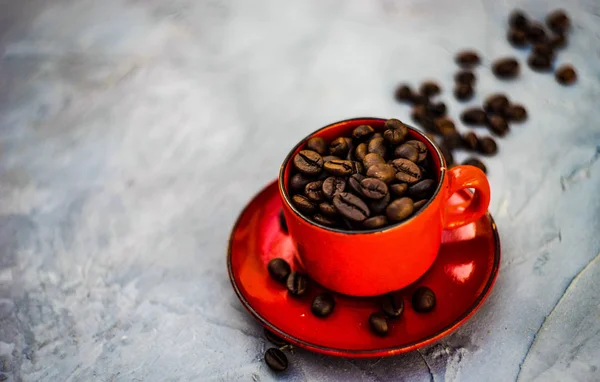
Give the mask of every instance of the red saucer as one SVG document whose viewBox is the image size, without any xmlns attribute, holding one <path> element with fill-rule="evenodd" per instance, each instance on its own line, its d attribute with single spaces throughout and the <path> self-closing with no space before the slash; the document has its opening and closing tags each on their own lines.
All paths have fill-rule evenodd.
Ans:
<svg viewBox="0 0 600 382">
<path fill-rule="evenodd" d="M 336 305 L 333 313 L 326 318 L 317 318 L 310 311 L 311 302 L 315 295 L 325 290 L 313 282 L 307 295 L 300 298 L 289 296 L 285 287 L 271 279 L 267 271 L 267 264 L 272 257 L 283 257 L 296 269 L 295 250 L 291 238 L 280 229 L 279 214 L 282 206 L 276 181 L 264 189 L 248 204 L 239 217 L 231 233 L 228 252 L 228 269 L 233 288 L 244 306 L 264 326 L 289 342 L 312 351 L 336 356 L 353 357 L 377 357 L 394 355 L 416 349 L 438 340 L 463 324 L 481 305 L 491 290 L 498 272 L 500 261 L 500 243 L 495 223 L 489 214 L 472 224 L 453 230 L 444 232 L 440 252 L 433 266 L 421 279 L 401 291 L 405 305 L 404 314 L 397 320 L 389 320 L 390 329 L 387 337 L 378 337 L 370 331 L 368 321 L 370 314 L 379 310 L 378 298 L 357 298 L 335 294 Z M 435 292 L 438 304 L 432 312 L 424 314 L 417 313 L 411 308 L 410 297 L 414 289 L 419 286 L 427 286 Z M 466 191 L 452 196 L 456 204 L 464 203 L 471 196 Z"/>
</svg>

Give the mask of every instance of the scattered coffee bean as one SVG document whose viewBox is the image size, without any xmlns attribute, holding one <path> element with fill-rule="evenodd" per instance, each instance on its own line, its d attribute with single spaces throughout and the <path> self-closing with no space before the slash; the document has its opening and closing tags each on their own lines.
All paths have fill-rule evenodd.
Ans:
<svg viewBox="0 0 600 382">
<path fill-rule="evenodd" d="M 504 117 L 497 115 L 492 115 L 488 120 L 488 128 L 493 134 L 501 137 L 505 135 L 509 132 L 509 127 Z"/>
<path fill-rule="evenodd" d="M 379 215 L 383 213 L 388 205 L 389 205 L 391 198 L 390 194 L 388 192 L 382 199 L 376 200 L 372 200 L 368 201 L 368 206 L 370 211 L 372 215 Z"/>
<path fill-rule="evenodd" d="M 479 144 L 478 138 L 476 134 L 472 132 L 468 132 L 462 136 L 463 143 L 463 147 L 464 147 L 468 150 L 475 151 L 477 148 Z"/>
<path fill-rule="evenodd" d="M 447 109 L 446 105 L 442 102 L 437 102 L 439 103 L 431 103 L 427 105 L 426 106 L 426 111 L 427 115 L 432 117 L 434 118 L 438 118 L 442 117 L 446 115 Z"/>
<path fill-rule="evenodd" d="M 473 96 L 474 94 L 474 90 L 471 84 L 456 84 L 455 88 L 454 89 L 454 97 L 460 101 L 466 101 L 470 100 Z"/>
<path fill-rule="evenodd" d="M 443 137 L 442 142 L 442 146 L 444 146 L 450 150 L 454 150 L 460 148 L 461 148 L 463 143 L 462 138 L 458 132 L 454 132 L 453 134 L 448 134 Z"/>
<path fill-rule="evenodd" d="M 444 118 L 439 118 L 435 120 L 435 122 L 436 130 L 442 135 L 446 135 L 457 132 L 454 122 L 450 119 L 446 117 L 442 117 Z"/>
<path fill-rule="evenodd" d="M 472 68 L 480 64 L 481 61 L 478 54 L 475 52 L 470 50 L 466 50 L 458 53 L 455 58 L 456 63 L 460 66 L 467 69 Z"/>
<path fill-rule="evenodd" d="M 517 48 L 522 48 L 527 46 L 528 44 L 527 37 L 525 31 L 522 29 L 513 28 L 508 31 L 507 35 L 507 39 L 511 45 Z"/>
<path fill-rule="evenodd" d="M 566 36 L 562 34 L 558 34 L 551 37 L 548 43 L 555 50 L 561 49 L 567 46 L 568 42 Z"/>
<path fill-rule="evenodd" d="M 570 27 L 570 21 L 565 11 L 560 9 L 553 11 L 547 15 L 546 19 L 546 23 L 550 29 L 556 33 L 562 34 L 567 31 Z"/>
<path fill-rule="evenodd" d="M 422 84 L 419 91 L 421 95 L 423 95 L 427 97 L 431 97 L 437 95 L 441 92 L 441 90 L 440 86 L 436 83 L 432 81 L 427 81 L 423 83 Z"/>
<path fill-rule="evenodd" d="M 377 137 L 372 139 L 371 139 L 368 144 L 368 152 L 371 153 L 375 153 L 381 155 L 379 156 L 385 157 L 387 148 L 383 137 Z"/>
<path fill-rule="evenodd" d="M 285 283 L 291 271 L 290 265 L 282 258 L 274 258 L 269 261 L 267 267 L 268 271 L 271 277 L 276 281 L 281 283 Z"/>
<path fill-rule="evenodd" d="M 393 167 L 397 172 L 395 174 L 395 178 L 399 181 L 405 183 L 412 184 L 418 182 L 422 177 L 422 173 L 418 165 L 417 165 L 412 161 L 404 158 L 400 158 L 392 161 L 391 163 Z"/>
<path fill-rule="evenodd" d="M 374 129 L 371 126 L 367 125 L 361 125 L 354 129 L 354 130 L 352 134 L 353 138 L 357 139 L 358 140 L 364 140 L 368 138 L 374 133 Z"/>
<path fill-rule="evenodd" d="M 437 184 L 431 179 L 425 179 L 413 185 L 408 187 L 408 195 L 415 200 L 419 200 L 429 198 L 434 191 Z"/>
<path fill-rule="evenodd" d="M 483 162 L 480 160 L 476 158 L 472 157 L 470 157 L 463 162 L 462 165 L 469 165 L 477 167 L 485 173 L 487 173 L 487 169 Z"/>
<path fill-rule="evenodd" d="M 554 51 L 552 47 L 547 43 L 541 43 L 535 45 L 532 51 L 533 54 L 550 58 L 552 60 L 554 57 Z"/>
<path fill-rule="evenodd" d="M 381 306 L 382 310 L 388 317 L 393 318 L 399 318 L 402 314 L 404 310 L 404 303 L 402 298 L 399 294 L 395 293 L 391 293 L 384 296 L 383 297 Z"/>
<path fill-rule="evenodd" d="M 394 95 L 396 100 L 399 102 L 406 103 L 412 103 L 413 101 L 413 93 L 411 89 L 408 85 L 404 84 L 401 84 L 396 90 Z"/>
<path fill-rule="evenodd" d="M 313 137 L 308 140 L 307 145 L 308 149 L 318 153 L 319 155 L 323 156 L 327 154 L 328 152 L 328 147 L 327 143 L 323 138 L 319 137 Z"/>
<path fill-rule="evenodd" d="M 368 206 L 358 197 L 348 192 L 344 192 L 334 196 L 333 203 L 338 212 L 345 218 L 353 222 L 361 222 L 368 218 L 370 214 Z"/>
<path fill-rule="evenodd" d="M 509 25 L 514 28 L 521 29 L 525 29 L 528 25 L 528 19 L 524 12 L 520 10 L 516 10 L 512 12 L 511 13 L 509 17 Z"/>
<path fill-rule="evenodd" d="M 528 26 L 525 30 L 527 38 L 530 42 L 534 44 L 546 41 L 547 37 L 546 33 L 542 25 L 536 22 L 530 22 Z"/>
<path fill-rule="evenodd" d="M 286 285 L 288 292 L 294 296 L 301 296 L 307 291 L 308 281 L 307 277 L 297 272 L 291 272 L 288 277 L 286 281 Z"/>
<path fill-rule="evenodd" d="M 378 200 L 383 198 L 388 192 L 388 187 L 385 183 L 378 179 L 372 178 L 365 178 L 360 182 L 361 192 L 364 196 L 370 199 Z"/>
<path fill-rule="evenodd" d="M 316 175 L 320 173 L 322 169 L 323 165 L 323 160 L 321 156 L 316 152 L 311 150 L 303 150 L 294 156 L 293 161 L 294 165 L 298 171 L 306 175 Z"/>
<path fill-rule="evenodd" d="M 371 329 L 376 335 L 381 336 L 386 336 L 388 333 L 388 325 L 387 320 L 384 314 L 380 312 L 375 312 L 370 315 L 369 320 L 369 324 Z"/>
<path fill-rule="evenodd" d="M 349 149 L 348 142 L 345 138 L 341 137 L 340 137 L 331 142 L 329 147 L 331 155 L 334 155 L 340 157 L 345 157 L 348 152 Z"/>
<path fill-rule="evenodd" d="M 517 60 L 513 58 L 503 58 L 494 62 L 492 66 L 492 70 L 495 75 L 501 79 L 511 79 L 517 77 L 519 73 L 519 64 Z"/>
<path fill-rule="evenodd" d="M 386 217 L 382 215 L 377 215 L 379 216 L 374 216 L 365 220 L 363 223 L 363 227 L 367 229 L 375 229 L 383 227 L 387 225 L 388 221 Z"/>
<path fill-rule="evenodd" d="M 393 184 L 388 187 L 390 191 L 394 196 L 399 197 L 405 194 L 409 186 L 405 183 L 400 183 L 398 184 Z"/>
<path fill-rule="evenodd" d="M 319 209 L 320 213 L 324 216 L 331 217 L 336 217 L 338 214 L 337 210 L 333 204 L 328 202 L 324 202 L 320 204 L 319 205 Z"/>
<path fill-rule="evenodd" d="M 284 353 L 280 350 L 276 348 L 269 348 L 265 353 L 264 359 L 269 368 L 277 372 L 282 372 L 286 370 L 288 366 L 288 362 L 287 358 Z"/>
<path fill-rule="evenodd" d="M 414 212 L 414 207 L 412 199 L 406 197 L 402 197 L 391 202 L 386 209 L 386 214 L 389 220 L 393 222 L 398 222 L 406 219 Z"/>
<path fill-rule="evenodd" d="M 488 96 L 484 102 L 484 108 L 487 113 L 490 113 L 502 115 L 504 114 L 509 105 L 509 100 L 505 95 L 501 94 L 493 94 Z"/>
<path fill-rule="evenodd" d="M 462 84 L 474 85 L 476 79 L 475 74 L 471 71 L 466 70 L 462 70 L 458 72 L 457 72 L 454 77 L 455 82 Z"/>
<path fill-rule="evenodd" d="M 413 104 L 416 105 L 425 105 L 429 102 L 429 98 L 423 95 L 419 94 L 413 94 L 412 101 Z"/>
<path fill-rule="evenodd" d="M 497 145 L 494 139 L 490 137 L 484 137 L 479 139 L 479 144 L 478 151 L 482 154 L 489 155 L 493 155 L 497 153 Z"/>
<path fill-rule="evenodd" d="M 280 228 L 283 233 L 288 234 L 288 228 L 286 220 L 284 215 L 283 210 L 280 210 L 279 215 L 279 220 Z"/>
<path fill-rule="evenodd" d="M 505 112 L 505 116 L 509 122 L 522 122 L 526 120 L 527 118 L 527 111 L 522 105 L 514 104 L 508 107 Z"/>
<path fill-rule="evenodd" d="M 460 117 L 462 122 L 467 125 L 485 125 L 488 119 L 487 115 L 483 109 L 475 107 L 466 109 L 462 112 Z"/>
<path fill-rule="evenodd" d="M 367 171 L 367 176 L 370 177 L 376 178 L 388 184 L 392 182 L 395 179 L 396 171 L 393 166 L 383 163 L 385 164 L 376 164 L 369 167 Z"/>
<path fill-rule="evenodd" d="M 412 298 L 412 305 L 414 310 L 419 313 L 426 313 L 431 311 L 435 308 L 436 302 L 436 298 L 434 292 L 430 288 L 426 287 L 418 287 L 414 292 Z"/>
<path fill-rule="evenodd" d="M 414 146 L 409 144 L 402 144 L 396 148 L 394 152 L 394 156 L 397 158 L 403 158 L 407 159 L 412 162 L 416 163 L 417 162 L 419 157 L 419 153 L 418 149 Z"/>
<path fill-rule="evenodd" d="M 311 305 L 311 311 L 315 316 L 320 317 L 326 317 L 330 315 L 333 311 L 335 307 L 335 302 L 334 297 L 329 293 L 325 292 L 316 296 L 313 301 Z"/>
<path fill-rule="evenodd" d="M 447 166 L 451 167 L 454 163 L 454 158 L 451 149 L 445 145 L 441 145 L 439 148 L 446 162 Z"/>
<path fill-rule="evenodd" d="M 577 75 L 575 70 L 572 66 L 568 65 L 563 65 L 556 70 L 555 77 L 558 82 L 563 85 L 571 85 L 577 81 Z"/>
<path fill-rule="evenodd" d="M 291 198 L 293 203 L 300 212 L 310 215 L 310 214 L 315 213 L 314 212 L 316 208 L 315 204 L 310 201 L 309 199 L 304 196 L 300 195 L 295 195 Z"/>
<path fill-rule="evenodd" d="M 334 160 L 324 163 L 324 170 L 333 175 L 340 176 L 345 176 L 349 175 L 353 173 L 353 165 L 351 161 L 345 160 Z"/>
<path fill-rule="evenodd" d="M 531 54 L 527 60 L 528 66 L 533 70 L 537 72 L 546 72 L 551 71 L 552 67 L 552 60 L 550 57 Z"/>
<path fill-rule="evenodd" d="M 288 344 L 288 342 L 278 336 L 266 328 L 264 328 L 264 334 L 266 339 L 273 344 L 280 347 L 284 346 Z"/>
<path fill-rule="evenodd" d="M 428 201 L 429 200 L 424 199 L 419 201 L 418 201 L 414 203 L 414 210 L 417 211 L 423 207 Z"/>
<path fill-rule="evenodd" d="M 325 197 L 322 191 L 323 181 L 315 181 L 308 183 L 305 188 L 305 192 L 304 193 L 307 198 L 313 202 L 319 202 L 324 201 Z"/>
<path fill-rule="evenodd" d="M 322 193 L 326 198 L 330 200 L 337 194 L 341 192 L 345 191 L 347 183 L 345 179 L 341 177 L 328 177 L 323 181 L 322 186 Z"/>
</svg>

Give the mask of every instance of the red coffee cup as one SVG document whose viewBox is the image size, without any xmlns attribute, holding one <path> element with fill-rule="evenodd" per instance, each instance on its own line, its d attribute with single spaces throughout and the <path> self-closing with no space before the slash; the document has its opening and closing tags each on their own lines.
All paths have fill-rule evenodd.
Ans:
<svg viewBox="0 0 600 382">
<path fill-rule="evenodd" d="M 434 262 L 441 244 L 442 231 L 459 227 L 474 222 L 486 213 L 490 198 L 490 188 L 485 174 L 478 168 L 471 166 L 458 166 L 448 169 L 443 155 L 432 141 L 416 129 L 409 127 L 409 139 L 415 139 L 424 143 L 428 148 L 438 180 L 436 191 L 426 205 L 408 219 L 397 224 L 373 230 L 350 231 L 326 227 L 310 220 L 299 212 L 292 203 L 289 188 L 292 158 L 305 147 L 308 140 L 313 137 L 323 137 L 328 143 L 340 136 L 350 137 L 352 132 L 357 126 L 366 124 L 383 133 L 385 120 L 374 118 L 358 118 L 338 122 L 324 127 L 309 135 L 291 150 L 280 169 L 279 188 L 289 233 L 296 246 L 299 263 L 307 274 L 318 283 L 335 292 L 355 296 L 376 296 L 400 289 L 412 283 L 422 276 Z M 475 189 L 469 205 L 451 205 L 447 202 L 452 194 L 463 189 Z"/>
</svg>

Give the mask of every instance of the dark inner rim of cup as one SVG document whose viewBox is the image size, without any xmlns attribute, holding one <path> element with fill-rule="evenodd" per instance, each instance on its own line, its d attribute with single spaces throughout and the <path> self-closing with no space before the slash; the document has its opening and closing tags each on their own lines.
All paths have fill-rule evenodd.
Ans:
<svg viewBox="0 0 600 382">
<path fill-rule="evenodd" d="M 292 155 L 312 137 L 319 132 L 337 125 L 361 121 L 356 126 L 360 124 L 369 124 L 375 122 L 382 125 L 387 119 L 368 117 L 361 118 L 353 118 L 336 122 L 318 129 L 309 134 L 293 147 L 284 160 L 283 164 L 280 166 L 279 179 L 279 186 L 286 202 L 293 212 L 309 224 L 313 225 L 328 231 L 344 234 L 365 234 L 379 232 L 384 232 L 409 222 L 426 209 L 437 196 L 441 189 L 447 168 L 446 162 L 437 145 L 420 131 L 409 125 L 405 124 L 408 128 L 418 136 L 419 140 L 426 141 L 432 147 L 440 162 L 439 175 L 438 183 L 435 191 L 424 206 L 416 213 L 406 220 L 390 225 L 384 227 L 367 230 L 345 230 L 326 226 L 313 221 L 299 212 L 291 201 L 284 180 L 284 176 L 287 165 L 291 163 Z"/>
</svg>

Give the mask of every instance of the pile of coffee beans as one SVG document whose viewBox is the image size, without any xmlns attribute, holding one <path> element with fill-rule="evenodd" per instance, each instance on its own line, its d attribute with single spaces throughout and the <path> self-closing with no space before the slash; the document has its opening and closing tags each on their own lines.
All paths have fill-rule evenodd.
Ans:
<svg viewBox="0 0 600 382">
<path fill-rule="evenodd" d="M 406 220 L 427 203 L 437 187 L 437 175 L 432 171 L 430 154 L 424 142 L 410 138 L 408 127 L 397 119 L 386 120 L 383 132 L 376 132 L 372 126 L 366 125 L 358 126 L 351 132 L 351 136 L 340 136 L 328 143 L 321 137 L 310 138 L 305 148 L 297 153 L 292 159 L 294 172 L 289 181 L 289 189 L 292 203 L 298 211 L 313 222 L 329 227 L 351 230 L 377 229 Z M 437 91 L 432 85 L 421 89 L 427 94 L 433 94 Z"/>
</svg>

